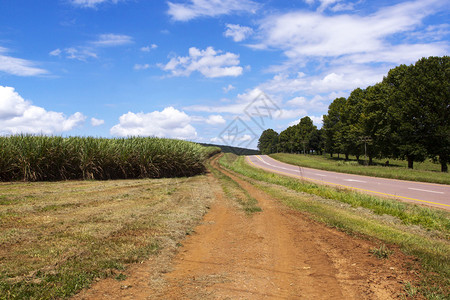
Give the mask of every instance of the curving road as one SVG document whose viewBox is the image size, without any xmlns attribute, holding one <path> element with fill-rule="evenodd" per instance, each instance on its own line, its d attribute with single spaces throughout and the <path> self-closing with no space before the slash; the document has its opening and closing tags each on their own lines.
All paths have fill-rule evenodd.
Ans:
<svg viewBox="0 0 450 300">
<path fill-rule="evenodd" d="M 266 155 L 255 155 L 253 156 L 247 156 L 247 161 L 252 165 L 268 171 L 329 185 L 332 185 L 356 190 L 367 193 L 384 196 L 397 198 L 406 201 L 430 205 L 450 210 L 450 185 L 417 182 L 356 175 L 326 171 L 296 166 L 280 162 Z"/>
</svg>

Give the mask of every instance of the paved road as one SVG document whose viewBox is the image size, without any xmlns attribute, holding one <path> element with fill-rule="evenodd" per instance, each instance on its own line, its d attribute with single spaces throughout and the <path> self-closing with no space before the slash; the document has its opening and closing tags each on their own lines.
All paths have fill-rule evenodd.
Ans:
<svg viewBox="0 0 450 300">
<path fill-rule="evenodd" d="M 278 173 L 320 183 L 348 188 L 353 189 L 367 193 L 398 198 L 405 201 L 430 205 L 450 210 L 450 185 L 417 182 L 373 177 L 349 174 L 326 171 L 295 166 L 277 161 L 266 155 L 256 155 L 247 157 L 250 164 L 272 172 Z"/>
</svg>

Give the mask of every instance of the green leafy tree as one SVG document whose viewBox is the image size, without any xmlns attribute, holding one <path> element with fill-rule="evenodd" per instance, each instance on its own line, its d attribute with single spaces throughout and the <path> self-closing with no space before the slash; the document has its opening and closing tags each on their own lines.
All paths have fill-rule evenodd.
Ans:
<svg viewBox="0 0 450 300">
<path fill-rule="evenodd" d="M 311 149 L 311 145 L 310 145 L 312 137 L 317 130 L 317 128 L 313 123 L 313 122 L 310 117 L 306 116 L 300 120 L 299 124 L 296 125 L 297 135 L 298 138 L 300 143 L 300 149 L 304 154 L 309 153 Z"/>
<path fill-rule="evenodd" d="M 277 132 L 276 132 L 272 129 L 268 129 L 264 131 L 263 132 L 260 137 L 258 143 L 258 148 L 261 152 L 263 154 L 267 154 L 274 153 L 278 151 L 277 146 L 278 148 L 279 136 Z"/>
<path fill-rule="evenodd" d="M 448 172 L 448 164 L 450 160 L 450 56 L 436 57 L 423 58 L 418 61 L 411 67 L 402 87 L 409 100 L 405 112 L 411 119 L 413 125 L 420 134 L 421 141 L 429 156 L 438 160 L 441 165 L 441 171 Z"/>
<path fill-rule="evenodd" d="M 298 125 L 294 125 L 289 127 L 280 133 L 279 139 L 280 143 L 280 151 L 290 153 L 294 153 L 299 151 L 300 147 L 296 127 Z"/>
<path fill-rule="evenodd" d="M 334 153 L 339 153 L 340 149 L 339 137 L 339 133 L 342 127 L 342 117 L 343 107 L 346 101 L 346 98 L 342 97 L 340 98 L 336 98 L 329 106 L 328 110 L 328 114 L 323 116 L 323 130 L 324 148 L 326 152 L 330 153 L 331 158 Z"/>
<path fill-rule="evenodd" d="M 338 133 L 338 138 L 340 145 L 340 149 L 345 155 L 346 160 L 348 160 L 350 154 L 356 155 L 358 158 L 361 152 L 360 142 L 360 138 L 362 135 L 362 125 L 360 121 L 361 114 L 363 109 L 363 100 L 365 96 L 365 90 L 358 88 L 353 90 L 343 106 L 341 108 L 341 123 L 342 125 Z"/>
<path fill-rule="evenodd" d="M 393 125 L 394 124 L 391 110 L 392 104 L 389 89 L 384 83 L 378 83 L 373 86 L 367 87 L 363 103 L 363 109 L 360 118 L 360 123 L 363 137 L 369 137 L 372 141 L 368 147 L 369 159 L 374 156 L 385 157 L 398 156 L 397 146 L 394 142 L 393 137 L 394 130 Z"/>
</svg>

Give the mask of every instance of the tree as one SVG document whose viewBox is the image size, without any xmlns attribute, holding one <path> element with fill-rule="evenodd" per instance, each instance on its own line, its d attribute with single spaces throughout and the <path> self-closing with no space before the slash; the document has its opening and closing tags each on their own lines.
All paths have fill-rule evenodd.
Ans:
<svg viewBox="0 0 450 300">
<path fill-rule="evenodd" d="M 427 151 L 428 156 L 437 159 L 441 165 L 441 172 L 448 172 L 448 167 L 447 165 L 450 161 L 450 56 L 436 57 L 423 58 L 416 62 L 410 71 L 403 87 L 406 91 L 409 98 L 408 113 L 414 120 L 418 120 L 414 124 L 418 127 L 421 133 L 422 141 L 424 147 Z"/>
<path fill-rule="evenodd" d="M 359 157 L 361 150 L 360 144 L 359 140 L 362 135 L 362 127 L 360 122 L 360 118 L 363 108 L 363 100 L 365 96 L 365 90 L 358 88 L 353 90 L 343 106 L 341 108 L 341 119 L 340 121 L 342 125 L 338 134 L 338 139 L 340 143 L 340 147 L 342 151 L 345 155 L 346 160 L 348 160 L 349 154 L 353 154 Z M 369 157 L 371 161 L 371 156 L 369 156 Z"/>
<path fill-rule="evenodd" d="M 319 130 L 314 130 L 310 138 L 309 147 L 316 153 L 320 155 L 322 155 L 322 154 L 324 147 L 323 133 L 323 129 L 322 128 Z"/>
<path fill-rule="evenodd" d="M 336 98 L 329 106 L 328 110 L 328 114 L 323 116 L 323 128 L 324 136 L 323 134 L 324 142 L 324 147 L 326 152 L 330 153 L 331 157 L 333 156 L 333 153 L 338 153 L 340 149 L 339 148 L 338 134 L 343 126 L 341 121 L 342 117 L 342 109 L 346 102 L 346 98 L 342 97 L 340 98 Z"/>
<path fill-rule="evenodd" d="M 296 137 L 298 138 L 301 145 L 301 152 L 302 150 L 305 154 L 310 152 L 311 146 L 310 148 L 311 139 L 315 131 L 316 132 L 317 131 L 317 127 L 313 124 L 313 122 L 310 117 L 306 116 L 304 116 L 296 126 L 297 133 Z"/>
<path fill-rule="evenodd" d="M 300 147 L 299 141 L 297 137 L 297 134 L 296 125 L 289 127 L 280 133 L 279 140 L 280 151 L 290 153 L 294 153 L 299 151 Z"/>
<path fill-rule="evenodd" d="M 390 87 L 391 109 L 395 131 L 394 138 L 398 146 L 399 154 L 407 158 L 409 168 L 413 167 L 413 161 L 422 161 L 427 157 L 437 158 L 441 165 L 441 171 L 447 172 L 450 158 L 450 86 L 449 82 L 450 74 L 450 60 L 449 56 L 424 58 L 409 66 L 402 65 L 389 71 L 388 76 L 382 81 Z"/>
<path fill-rule="evenodd" d="M 427 152 L 424 143 L 425 136 L 422 112 L 421 108 L 422 102 L 412 95 L 408 85 L 409 77 L 411 76 L 412 66 L 401 65 L 389 71 L 387 76 L 383 79 L 383 83 L 389 88 L 389 101 L 392 105 L 388 109 L 389 113 L 392 117 L 392 125 L 395 130 L 393 133 L 393 141 L 397 146 L 399 158 L 406 158 L 408 162 L 408 168 L 413 168 L 413 161 L 422 161 L 427 157 Z"/>
<path fill-rule="evenodd" d="M 388 87 L 382 83 L 378 83 L 373 86 L 369 86 L 366 91 L 363 103 L 363 109 L 360 117 L 360 121 L 362 132 L 362 136 L 369 136 L 372 142 L 369 148 L 369 157 L 377 155 L 383 157 L 398 156 L 397 149 L 392 137 L 394 131 L 392 117 L 388 109 L 392 106 Z"/>
<path fill-rule="evenodd" d="M 263 132 L 260 137 L 258 143 L 258 148 L 261 152 L 263 154 L 268 154 L 277 152 L 278 141 L 279 137 L 278 133 L 276 132 L 272 129 L 268 129 L 264 131 Z"/>
</svg>

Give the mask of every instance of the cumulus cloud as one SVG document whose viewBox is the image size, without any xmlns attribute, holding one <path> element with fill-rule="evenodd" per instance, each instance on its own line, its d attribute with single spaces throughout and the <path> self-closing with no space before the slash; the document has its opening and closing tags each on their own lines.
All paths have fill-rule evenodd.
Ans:
<svg viewBox="0 0 450 300">
<path fill-rule="evenodd" d="M 43 134 L 51 134 L 69 131 L 83 123 L 86 118 L 82 113 L 78 112 L 68 117 L 60 112 L 47 111 L 43 108 L 34 105 L 29 101 L 24 100 L 15 90 L 13 87 L 0 86 L 0 134 L 16 134 L 20 133 Z"/>
<path fill-rule="evenodd" d="M 237 24 L 227 24 L 226 27 L 227 28 L 224 34 L 227 37 L 232 37 L 235 42 L 239 42 L 244 40 L 253 33 L 253 31 L 250 27 L 242 26 L 241 26 Z"/>
<path fill-rule="evenodd" d="M 388 67 L 376 67 L 360 66 L 349 63 L 348 65 L 344 64 L 333 67 L 318 75 L 310 75 L 300 72 L 292 76 L 287 73 L 281 73 L 276 75 L 271 79 L 260 85 L 260 88 L 269 92 L 276 93 L 293 94 L 301 92 L 310 96 L 314 96 L 318 94 L 345 91 L 360 87 L 366 87 L 382 80 L 389 69 Z"/>
<path fill-rule="evenodd" d="M 119 123 L 110 129 L 110 133 L 115 136 L 151 136 L 184 139 L 194 139 L 197 135 L 195 128 L 190 124 L 192 120 L 187 114 L 172 107 L 168 107 L 163 110 L 146 113 L 141 112 L 137 113 L 129 112 L 119 117 Z"/>
<path fill-rule="evenodd" d="M 244 69 L 239 64 L 239 55 L 228 52 L 224 53 L 220 50 L 216 51 L 211 46 L 204 50 L 201 50 L 194 47 L 189 48 L 189 56 L 172 58 L 167 64 L 163 65 L 159 64 L 162 69 L 169 72 L 174 76 L 188 76 L 193 72 L 197 71 L 206 77 L 211 78 L 229 76 L 235 77 L 241 75 Z"/>
<path fill-rule="evenodd" d="M 224 118 L 220 115 L 211 115 L 206 119 L 206 123 L 212 125 L 218 125 L 225 124 L 226 122 Z"/>
<path fill-rule="evenodd" d="M 92 119 L 91 117 L 91 125 L 95 127 L 98 126 L 99 126 L 105 123 L 106 122 L 102 119 L 98 119 L 93 117 Z"/>
<path fill-rule="evenodd" d="M 213 17 L 235 13 L 245 12 L 254 14 L 259 6 L 256 2 L 249 0 L 190 0 L 189 3 L 178 3 L 168 2 L 169 9 L 168 13 L 174 21 L 188 21 L 200 17 Z"/>
<path fill-rule="evenodd" d="M 4 72 L 10 74 L 20 76 L 35 76 L 48 74 L 47 70 L 36 67 L 36 63 L 29 60 L 21 59 L 22 58 L 17 58 L 7 55 L 8 49 L 0 47 L 0 72 Z"/>
</svg>

